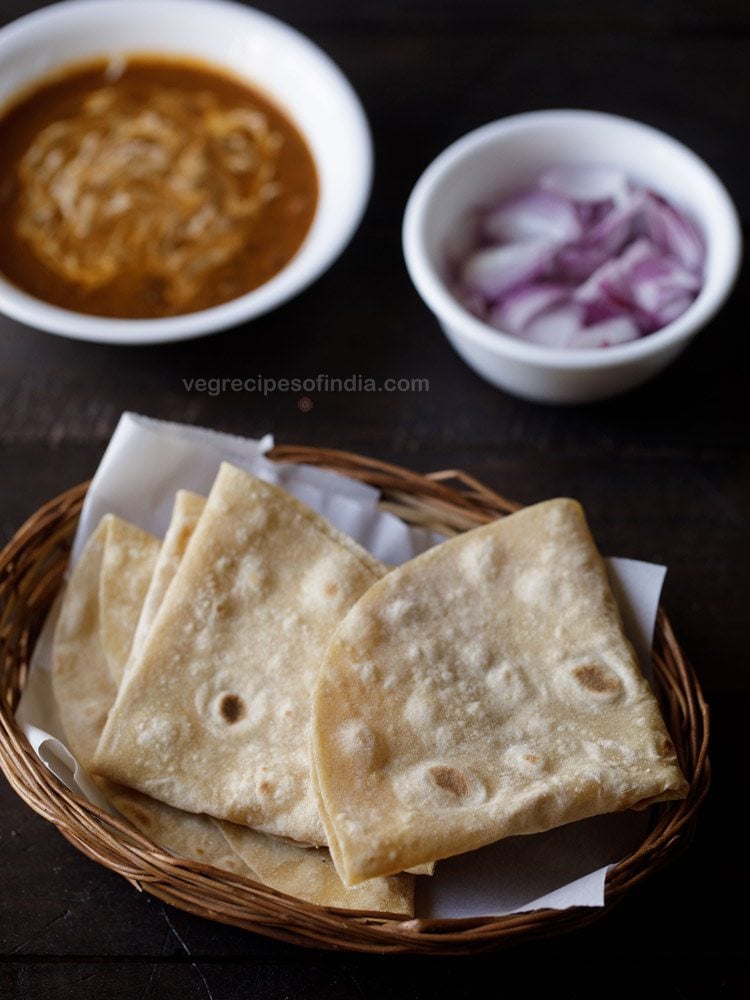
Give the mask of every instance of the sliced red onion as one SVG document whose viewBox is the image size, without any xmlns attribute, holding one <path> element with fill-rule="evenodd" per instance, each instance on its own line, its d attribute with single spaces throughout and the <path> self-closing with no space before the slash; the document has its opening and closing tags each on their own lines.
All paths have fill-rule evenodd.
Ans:
<svg viewBox="0 0 750 1000">
<path fill-rule="evenodd" d="M 480 292 L 493 301 L 519 285 L 526 284 L 534 280 L 547 269 L 554 254 L 554 245 L 544 241 L 535 241 L 509 244 L 480 250 L 468 259 L 462 274 L 463 281 L 470 290 Z"/>
<path fill-rule="evenodd" d="M 639 327 L 632 319 L 625 316 L 620 316 L 583 328 L 571 338 L 568 347 L 577 349 L 598 348 L 608 347 L 638 339 L 641 334 Z"/>
<path fill-rule="evenodd" d="M 672 321 L 692 302 L 700 287 L 700 281 L 673 259 L 663 256 L 657 247 L 648 239 L 641 239 L 630 245 L 620 257 L 606 262 L 575 292 L 575 298 L 587 305 L 587 324 L 594 323 L 621 315 L 630 315 L 644 333 L 652 332 Z M 675 304 L 680 304 L 679 312 Z"/>
<path fill-rule="evenodd" d="M 563 247 L 557 255 L 556 262 L 560 276 L 573 281 L 584 281 L 608 260 L 619 253 L 632 237 L 643 210 L 643 197 L 639 194 L 632 194 L 620 205 L 607 212 L 585 232 L 582 238 Z"/>
<path fill-rule="evenodd" d="M 584 281 L 606 262 L 610 259 L 605 249 L 600 245 L 591 246 L 582 242 L 562 247 L 556 257 L 556 267 L 561 277 L 568 281 L 575 282 Z"/>
<path fill-rule="evenodd" d="M 604 347 L 624 343 L 662 328 L 685 312 L 700 291 L 706 246 L 694 224 L 660 196 L 630 183 L 623 172 L 610 166 L 566 165 L 545 172 L 535 186 L 495 205 L 474 219 L 475 249 L 452 271 L 459 276 L 455 293 L 471 312 L 500 330 L 542 346 L 575 348 Z"/>
<path fill-rule="evenodd" d="M 493 307 L 488 316 L 489 322 L 499 330 L 521 336 L 532 319 L 545 310 L 570 298 L 570 287 L 553 284 L 530 284 L 513 290 L 505 296 L 500 304 Z"/>
<path fill-rule="evenodd" d="M 627 271 L 637 267 L 641 264 L 658 255 L 659 251 L 655 244 L 646 237 L 641 236 L 628 245 L 622 254 L 616 260 L 622 269 Z"/>
<path fill-rule="evenodd" d="M 631 302 L 627 279 L 627 271 L 652 258 L 654 251 L 653 243 L 645 239 L 639 239 L 626 248 L 620 257 L 605 260 L 575 292 L 575 299 L 582 302 L 594 303 L 604 298 L 612 299 L 613 303 L 619 302 L 626 310 Z"/>
<path fill-rule="evenodd" d="M 499 243 L 545 240 L 551 242 L 564 242 L 578 239 L 582 233 L 582 226 L 574 205 L 568 198 L 535 187 L 502 202 L 485 216 L 482 227 L 483 236 L 489 241 Z"/>
<path fill-rule="evenodd" d="M 672 302 L 683 299 L 688 294 L 691 301 L 700 288 L 700 282 L 696 275 L 687 270 L 673 259 L 656 255 L 633 266 L 626 275 L 626 279 L 629 283 L 633 302 L 644 311 L 657 315 Z"/>
<path fill-rule="evenodd" d="M 691 293 L 684 293 L 683 295 L 674 297 L 671 301 L 663 303 L 653 315 L 654 325 L 650 332 L 663 328 L 681 316 L 695 300 L 695 295 Z"/>
<path fill-rule="evenodd" d="M 688 217 L 678 211 L 662 197 L 651 192 L 646 195 L 645 204 L 645 214 L 647 231 L 656 245 L 664 252 L 674 257 L 686 268 L 697 274 L 701 273 L 705 260 L 705 249 L 703 241 L 697 229 Z"/>
<path fill-rule="evenodd" d="M 615 203 L 610 199 L 600 202 L 575 202 L 576 211 L 579 219 L 584 230 L 588 230 L 603 220 L 607 214 L 615 208 Z"/>
<path fill-rule="evenodd" d="M 596 223 L 592 224 L 585 236 L 585 241 L 591 245 L 600 244 L 613 254 L 618 253 L 633 236 L 638 234 L 636 227 L 642 216 L 644 207 L 644 198 L 642 192 L 635 192 L 630 194 L 618 205 L 602 215 Z"/>
<path fill-rule="evenodd" d="M 559 348 L 565 348 L 571 345 L 573 338 L 582 332 L 584 317 L 584 310 L 582 306 L 571 301 L 541 313 L 529 322 L 522 335 L 523 339 L 548 347 Z"/>
<path fill-rule="evenodd" d="M 632 307 L 630 303 L 624 301 L 616 295 L 610 295 L 603 291 L 600 297 L 585 303 L 585 326 L 591 326 L 617 318 L 624 317 L 632 318 Z M 636 323 L 642 332 L 650 332 L 651 326 L 649 321 L 647 330 L 641 322 Z"/>
<path fill-rule="evenodd" d="M 542 189 L 552 192 L 579 203 L 595 203 L 610 200 L 617 205 L 625 201 L 631 190 L 627 177 L 622 170 L 610 166 L 590 164 L 571 164 L 556 166 L 545 171 L 539 179 L 539 185 Z"/>
</svg>

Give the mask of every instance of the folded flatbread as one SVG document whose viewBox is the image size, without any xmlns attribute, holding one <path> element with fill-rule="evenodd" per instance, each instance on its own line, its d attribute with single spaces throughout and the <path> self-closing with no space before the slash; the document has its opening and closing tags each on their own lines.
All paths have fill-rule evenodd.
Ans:
<svg viewBox="0 0 750 1000">
<path fill-rule="evenodd" d="M 91 773 L 94 755 L 106 718 L 117 694 L 117 683 L 129 654 L 128 636 L 132 639 L 159 554 L 159 542 L 155 537 L 112 515 L 106 515 L 88 541 L 65 589 L 53 643 L 53 688 L 69 748 L 83 769 Z M 183 814 L 136 792 L 94 777 L 102 793 L 132 824 L 160 845 L 189 858 L 252 877 L 252 873 L 207 817 Z"/>
<path fill-rule="evenodd" d="M 185 492 L 178 494 L 168 532 L 160 550 L 158 540 L 116 517 L 107 516 L 88 542 L 66 588 L 55 635 L 53 681 L 68 743 L 83 768 L 90 771 L 94 750 L 117 691 L 111 675 L 123 676 L 123 662 L 114 662 L 115 650 L 126 660 L 131 652 L 123 640 L 158 611 L 159 593 L 163 596 L 184 552 L 205 499 Z M 150 839 L 178 855 L 251 878 L 273 888 L 320 905 L 403 915 L 413 915 L 414 881 L 407 876 L 371 880 L 355 889 L 344 888 L 326 850 L 308 850 L 245 828 L 219 822 L 207 816 L 185 812 L 129 788 L 95 777 L 100 790 L 122 815 Z M 116 621 L 118 641 L 105 655 L 106 622 Z"/>
<path fill-rule="evenodd" d="M 350 909 L 364 910 L 411 916 L 414 912 L 414 877 L 406 873 L 371 879 L 353 887 L 344 886 L 337 872 L 327 848 L 307 848 L 243 827 L 217 820 L 216 825 L 238 857 L 253 870 L 258 881 L 285 893 L 320 905 Z"/>
<path fill-rule="evenodd" d="M 137 624 L 135 635 L 130 634 L 128 666 L 136 658 L 151 627 L 168 588 L 175 574 L 206 503 L 206 498 L 189 491 L 180 490 L 176 493 L 169 525 L 160 549 Z"/>
<path fill-rule="evenodd" d="M 626 639 L 604 567 L 577 502 L 560 498 L 540 504 L 441 544 L 383 578 L 353 607 L 335 633 L 319 676 L 313 711 L 313 756 L 321 812 L 337 870 L 346 884 L 471 850 L 507 836 L 533 833 L 596 814 L 685 796 L 687 788 L 657 704 Z"/>
<path fill-rule="evenodd" d="M 129 650 L 126 638 L 129 627 L 131 640 L 159 551 L 159 542 L 155 537 L 112 515 L 106 515 L 90 538 L 67 584 L 54 636 L 52 685 L 69 748 L 85 771 L 91 773 L 96 748 L 109 710 L 113 703 Z"/>
<path fill-rule="evenodd" d="M 95 760 L 96 773 L 187 811 L 200 812 L 304 843 L 320 845 L 326 843 L 310 779 L 310 700 L 320 662 L 335 628 L 351 605 L 386 571 L 378 561 L 318 515 L 282 491 L 224 463 L 142 649 L 129 668 L 101 737 Z"/>
<path fill-rule="evenodd" d="M 141 608 L 152 578 L 152 574 L 159 552 L 159 542 L 155 537 L 116 516 L 104 517 L 106 528 L 99 581 L 99 626 L 102 645 L 112 677 L 119 687 L 133 640 L 133 616 Z"/>
<path fill-rule="evenodd" d="M 414 907 L 414 880 L 404 876 L 374 879 L 352 889 L 343 886 L 326 848 L 305 848 L 241 826 L 176 809 L 130 789 L 118 787 L 117 809 L 159 844 L 168 842 L 171 850 L 237 872 L 239 865 L 247 868 L 247 876 L 275 889 L 319 905 L 412 915 Z M 137 655 L 136 644 L 140 645 L 148 634 L 164 596 L 175 574 L 206 503 L 205 498 L 186 491 L 177 491 L 169 527 L 162 544 L 138 623 L 130 660 Z M 222 847 L 226 848 L 227 857 L 222 859 Z"/>
</svg>

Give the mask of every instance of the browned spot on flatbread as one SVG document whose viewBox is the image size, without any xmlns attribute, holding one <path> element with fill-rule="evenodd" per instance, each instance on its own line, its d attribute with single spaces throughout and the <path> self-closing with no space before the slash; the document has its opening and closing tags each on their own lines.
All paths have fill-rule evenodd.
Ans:
<svg viewBox="0 0 750 1000">
<path fill-rule="evenodd" d="M 589 691 L 599 694 L 618 694 L 622 689 L 622 683 L 619 677 L 612 671 L 598 664 L 587 664 L 576 667 L 573 671 L 573 675 L 580 685 Z"/>
<path fill-rule="evenodd" d="M 327 596 L 333 597 L 337 594 L 339 589 L 338 585 L 334 582 L 328 581 L 325 585 L 324 589 Z"/>
<path fill-rule="evenodd" d="M 267 780 L 262 780 L 258 786 L 258 790 L 261 795 L 269 795 L 273 793 L 275 789 L 275 787 L 273 783 Z"/>
<path fill-rule="evenodd" d="M 225 694 L 220 703 L 220 711 L 223 718 L 228 724 L 234 724 L 243 718 L 246 714 L 246 707 L 244 701 L 237 694 Z"/>
<path fill-rule="evenodd" d="M 457 797 L 462 798 L 467 796 L 469 792 L 469 786 L 466 778 L 462 772 L 454 768 L 444 765 L 437 765 L 429 768 L 429 776 L 436 786 L 453 794 Z"/>
<path fill-rule="evenodd" d="M 528 753 L 524 755 L 524 759 L 530 763 L 535 764 L 539 761 L 539 757 L 536 754 Z"/>
</svg>

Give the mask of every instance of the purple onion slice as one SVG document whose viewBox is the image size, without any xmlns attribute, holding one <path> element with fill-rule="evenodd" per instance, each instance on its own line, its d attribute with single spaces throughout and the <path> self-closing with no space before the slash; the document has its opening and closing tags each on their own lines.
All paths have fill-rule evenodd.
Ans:
<svg viewBox="0 0 750 1000">
<path fill-rule="evenodd" d="M 571 164 L 552 167 L 542 174 L 538 182 L 541 188 L 559 195 L 572 201 L 586 204 L 609 201 L 617 205 L 625 201 L 630 193 L 630 187 L 626 174 L 621 170 L 611 166 L 591 164 Z"/>
<path fill-rule="evenodd" d="M 517 335 L 522 336 L 528 324 L 540 313 L 555 305 L 570 299 L 570 288 L 564 285 L 552 284 L 529 284 L 518 288 L 508 293 L 499 304 L 492 308 L 488 316 L 489 322 L 499 330 Z"/>
<path fill-rule="evenodd" d="M 634 194 L 618 206 L 611 209 L 601 216 L 599 220 L 589 228 L 579 240 L 563 247 L 557 255 L 556 264 L 560 276 L 572 281 L 584 281 L 605 263 L 620 252 L 632 238 L 641 221 L 643 209 L 643 197 L 639 194 Z"/>
<path fill-rule="evenodd" d="M 656 331 L 682 315 L 701 291 L 706 252 L 704 242 L 695 224 L 661 196 L 632 183 L 620 169 L 604 165 L 563 165 L 547 170 L 533 186 L 472 216 L 474 247 L 453 270 L 457 274 L 456 295 L 472 313 L 502 331 L 530 342 L 550 347 L 590 348 L 613 346 Z"/>
<path fill-rule="evenodd" d="M 579 349 L 602 348 L 608 347 L 638 339 L 641 335 L 639 327 L 633 320 L 626 316 L 619 316 L 584 328 L 572 337 L 568 345 L 569 347 Z"/>
<path fill-rule="evenodd" d="M 528 241 L 564 242 L 578 239 L 582 233 L 582 225 L 573 203 L 568 199 L 552 192 L 532 188 L 502 202 L 485 215 L 482 226 L 482 235 L 487 241 L 495 243 L 510 243 Z"/>
<path fill-rule="evenodd" d="M 665 253 L 674 257 L 686 268 L 697 274 L 701 274 L 705 260 L 705 248 L 700 233 L 688 217 L 678 211 L 662 197 L 652 192 L 646 194 L 645 205 L 646 229 L 655 244 Z"/>
<path fill-rule="evenodd" d="M 494 301 L 517 286 L 531 282 L 547 270 L 554 254 L 555 245 L 544 241 L 512 243 L 506 245 L 479 250 L 468 259 L 462 273 L 463 280 L 468 289 L 483 293 L 490 301 Z"/>
<path fill-rule="evenodd" d="M 548 347 L 559 348 L 565 348 L 570 346 L 573 339 L 583 330 L 584 310 L 580 304 L 571 301 L 543 312 L 538 315 L 528 323 L 522 336 L 525 340 Z"/>
</svg>

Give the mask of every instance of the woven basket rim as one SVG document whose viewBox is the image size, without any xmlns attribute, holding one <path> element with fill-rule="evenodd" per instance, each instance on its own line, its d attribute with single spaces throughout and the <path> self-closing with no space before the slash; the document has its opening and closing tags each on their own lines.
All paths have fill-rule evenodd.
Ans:
<svg viewBox="0 0 750 1000">
<path fill-rule="evenodd" d="M 708 709 L 694 672 L 682 652 L 664 610 L 659 608 L 652 656 L 663 712 L 691 789 L 685 801 L 655 807 L 653 824 L 639 848 L 608 871 L 603 908 L 573 907 L 566 910 L 541 910 L 504 916 L 403 920 L 315 906 L 235 875 L 171 855 L 130 826 L 67 789 L 40 761 L 13 717 L 27 676 L 30 655 L 42 620 L 60 584 L 67 560 L 66 551 L 89 483 L 81 483 L 49 501 L 26 520 L 0 554 L 0 766 L 17 794 L 34 810 L 54 824 L 71 843 L 90 858 L 122 875 L 135 886 L 188 912 L 300 945 L 360 951 L 436 954 L 478 953 L 571 930 L 603 917 L 633 887 L 668 862 L 690 843 L 700 805 L 710 784 Z M 503 497 L 458 469 L 423 474 L 346 451 L 287 445 L 275 447 L 269 456 L 274 460 L 315 465 L 368 483 L 382 491 L 381 505 L 411 523 L 425 524 L 444 533 L 456 533 L 519 509 L 521 505 Z"/>
</svg>

